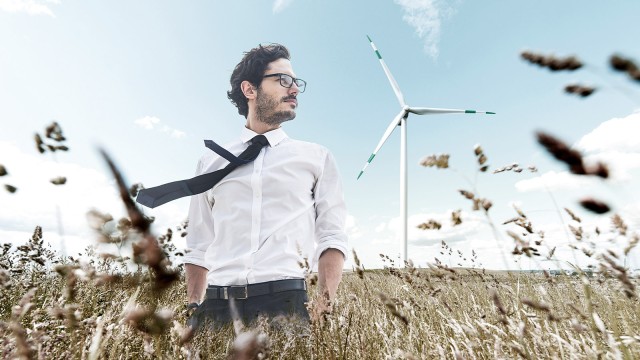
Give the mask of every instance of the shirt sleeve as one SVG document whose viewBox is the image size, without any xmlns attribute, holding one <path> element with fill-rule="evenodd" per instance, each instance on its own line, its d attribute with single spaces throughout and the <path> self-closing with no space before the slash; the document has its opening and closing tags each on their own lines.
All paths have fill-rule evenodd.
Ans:
<svg viewBox="0 0 640 360">
<path fill-rule="evenodd" d="M 184 263 L 195 265 L 209 269 L 205 261 L 205 253 L 211 242 L 214 237 L 214 231 L 213 220 L 211 214 L 211 207 L 207 198 L 207 191 L 191 196 L 188 218 L 187 234 L 186 239 L 187 251 L 184 257 Z M 196 175 L 201 175 L 202 160 L 200 160 L 197 167 Z"/>
<path fill-rule="evenodd" d="M 324 164 L 314 189 L 316 217 L 316 223 L 315 236 L 317 244 L 313 264 L 317 264 L 320 256 L 327 249 L 332 248 L 341 251 L 346 259 L 347 253 L 348 239 L 345 230 L 347 212 L 343 194 L 342 185 L 335 160 L 330 152 L 327 151 Z"/>
</svg>

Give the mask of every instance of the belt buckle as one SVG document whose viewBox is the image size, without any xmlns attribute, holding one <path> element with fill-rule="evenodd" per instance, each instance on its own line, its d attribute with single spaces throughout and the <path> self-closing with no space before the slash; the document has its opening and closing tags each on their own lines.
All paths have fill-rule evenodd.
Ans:
<svg viewBox="0 0 640 360">
<path fill-rule="evenodd" d="M 240 286 L 233 286 L 225 287 L 224 290 L 224 297 L 225 299 L 229 299 L 228 289 L 237 289 L 239 288 L 244 289 L 244 293 L 242 296 L 238 297 L 234 297 L 234 299 L 240 299 L 238 300 L 247 299 L 248 295 L 248 289 L 246 285 L 242 285 Z"/>
</svg>

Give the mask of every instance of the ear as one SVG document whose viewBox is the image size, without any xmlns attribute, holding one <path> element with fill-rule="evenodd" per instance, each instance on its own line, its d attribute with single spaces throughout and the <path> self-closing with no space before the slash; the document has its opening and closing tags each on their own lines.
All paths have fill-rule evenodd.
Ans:
<svg viewBox="0 0 640 360">
<path fill-rule="evenodd" d="M 256 95 L 257 89 L 253 84 L 246 80 L 241 83 L 241 89 L 244 95 L 247 99 L 255 99 Z"/>
</svg>

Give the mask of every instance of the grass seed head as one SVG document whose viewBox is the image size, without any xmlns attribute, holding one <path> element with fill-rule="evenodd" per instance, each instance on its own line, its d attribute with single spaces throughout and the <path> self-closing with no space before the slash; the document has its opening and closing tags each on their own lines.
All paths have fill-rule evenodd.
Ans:
<svg viewBox="0 0 640 360">
<path fill-rule="evenodd" d="M 484 154 L 480 154 L 478 157 L 478 162 L 480 165 L 484 165 L 486 163 L 487 159 L 487 158 Z"/>
<path fill-rule="evenodd" d="M 633 60 L 629 59 L 617 54 L 615 54 L 610 57 L 610 65 L 613 70 L 621 72 L 626 72 L 631 79 L 636 81 L 640 81 L 640 70 Z"/>
<path fill-rule="evenodd" d="M 507 311 L 499 297 L 497 292 L 496 290 L 492 288 L 489 292 L 490 295 L 495 307 L 501 315 L 507 315 Z"/>
<path fill-rule="evenodd" d="M 36 145 L 37 150 L 42 154 L 43 153 L 46 151 L 42 139 L 39 134 L 36 133 L 34 136 L 34 140 Z"/>
<path fill-rule="evenodd" d="M 437 230 L 441 229 L 442 226 L 441 223 L 440 223 L 435 220 L 431 219 L 426 222 L 417 225 L 417 228 L 424 230 Z"/>
<path fill-rule="evenodd" d="M 591 167 L 588 171 L 590 175 L 592 175 L 605 179 L 609 178 L 609 170 L 607 165 L 601 162 L 598 162 L 595 166 Z"/>
<path fill-rule="evenodd" d="M 475 196 L 474 195 L 473 193 L 465 190 L 460 189 L 462 190 L 459 190 L 460 194 L 461 194 L 466 198 L 472 200 L 473 200 Z"/>
<path fill-rule="evenodd" d="M 586 198 L 582 200 L 581 199 L 580 204 L 581 206 L 586 209 L 597 214 L 603 214 L 609 212 L 611 209 L 607 204 L 601 201 L 593 199 L 594 198 Z"/>
<path fill-rule="evenodd" d="M 527 298 L 523 298 L 522 300 L 521 298 L 521 303 L 530 307 L 534 309 L 546 312 L 550 312 L 551 310 L 550 305 L 543 302 L 539 302 L 532 299 Z"/>
<path fill-rule="evenodd" d="M 492 206 L 493 205 L 491 201 L 487 199 L 482 199 L 482 203 L 481 204 L 483 209 L 488 212 L 489 210 Z"/>
<path fill-rule="evenodd" d="M 564 87 L 564 89 L 566 93 L 570 94 L 574 94 L 584 98 L 589 96 L 593 94 L 596 90 L 596 89 L 597 88 L 578 84 L 570 84 Z"/>
<path fill-rule="evenodd" d="M 420 165 L 427 167 L 435 167 L 440 169 L 449 168 L 449 160 L 450 154 L 441 154 L 439 155 L 430 155 L 424 158 L 420 161 Z"/>
<path fill-rule="evenodd" d="M 547 133 L 541 132 L 537 132 L 536 135 L 538 143 L 544 147 L 550 154 L 558 160 L 565 163 L 569 167 L 569 171 L 573 174 L 580 175 L 591 175 L 607 179 L 609 175 L 608 166 L 600 161 L 594 166 L 586 167 L 581 153 L 570 148 L 566 143 L 555 137 Z"/>
<path fill-rule="evenodd" d="M 358 257 L 356 252 L 355 249 L 352 249 L 353 256 L 355 265 L 355 270 L 357 274 L 360 279 L 364 279 L 364 271 L 359 258 Z"/>
<path fill-rule="evenodd" d="M 625 236 L 627 235 L 628 228 L 624 221 L 623 220 L 618 214 L 614 214 L 611 218 L 612 223 L 614 227 L 620 234 L 620 235 Z"/>
<path fill-rule="evenodd" d="M 141 183 L 134 183 L 134 184 L 130 186 L 129 191 L 130 196 L 133 198 L 137 197 L 138 192 L 143 189 L 145 189 L 144 185 Z"/>
<path fill-rule="evenodd" d="M 579 223 L 581 222 L 581 219 L 574 213 L 569 209 L 565 207 L 564 209 L 570 216 L 573 220 Z"/>
<path fill-rule="evenodd" d="M 518 172 L 518 173 L 522 171 L 522 170 L 517 163 L 514 163 L 494 170 L 493 173 L 493 174 L 510 171 Z"/>
<path fill-rule="evenodd" d="M 640 241 L 640 237 L 638 234 L 634 234 L 629 241 L 628 245 L 624 248 L 624 253 L 626 257 L 630 252 L 631 250 L 637 246 Z"/>
<path fill-rule="evenodd" d="M 101 153 L 112 173 L 116 181 L 120 194 L 121 199 L 125 205 L 132 223 L 132 226 L 139 231 L 144 234 L 148 233 L 151 222 L 142 213 L 135 204 L 129 195 L 129 192 L 123 178 L 121 173 L 105 150 L 100 150 Z"/>
<path fill-rule="evenodd" d="M 253 331 L 239 333 L 234 342 L 231 352 L 228 357 L 229 360 L 243 360 L 264 359 L 268 358 L 270 345 L 269 342 L 269 338 L 266 334 Z"/>
<path fill-rule="evenodd" d="M 573 71 L 581 68 L 583 64 L 576 56 L 561 57 L 557 57 L 553 55 L 544 55 L 527 50 L 522 52 L 521 53 L 521 58 L 528 62 L 548 69 L 553 72 L 558 71 Z"/>
<path fill-rule="evenodd" d="M 570 149 L 570 147 L 565 143 L 552 135 L 542 132 L 538 132 L 536 135 L 539 144 L 543 146 L 548 152 L 558 160 L 568 165 L 571 173 L 579 175 L 583 175 L 587 174 L 583 161 L 582 155 L 578 151 Z"/>
<path fill-rule="evenodd" d="M 451 216 L 451 220 L 452 226 L 456 226 L 461 224 L 462 223 L 461 214 L 461 209 L 457 209 L 459 210 L 452 211 Z"/>
<path fill-rule="evenodd" d="M 52 178 L 50 181 L 52 184 L 57 185 L 63 185 L 66 183 L 67 179 L 68 178 L 61 176 L 57 176 L 59 177 Z"/>
<path fill-rule="evenodd" d="M 10 193 L 15 193 L 17 190 L 18 189 L 14 186 L 7 184 L 4 185 L 5 190 L 9 192 Z"/>
<path fill-rule="evenodd" d="M 392 315 L 402 321 L 405 325 L 409 325 L 409 319 L 403 314 L 399 311 L 396 302 L 397 299 L 390 298 L 383 293 L 378 294 L 383 303 L 387 308 Z"/>
<path fill-rule="evenodd" d="M 474 153 L 476 156 L 480 156 L 483 152 L 481 145 L 477 144 L 474 147 Z"/>
<path fill-rule="evenodd" d="M 569 224 L 568 226 L 571 232 L 574 236 L 577 241 L 582 241 L 583 237 L 583 231 L 582 227 L 575 227 Z"/>
</svg>

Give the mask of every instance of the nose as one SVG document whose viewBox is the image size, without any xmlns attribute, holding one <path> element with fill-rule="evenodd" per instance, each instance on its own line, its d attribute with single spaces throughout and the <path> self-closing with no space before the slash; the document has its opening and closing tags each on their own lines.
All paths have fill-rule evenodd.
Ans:
<svg viewBox="0 0 640 360">
<path fill-rule="evenodd" d="M 300 93 L 299 88 L 295 82 L 294 81 L 289 89 L 288 90 L 290 91 L 288 91 L 290 95 L 293 95 L 298 96 L 296 95 Z"/>
</svg>

